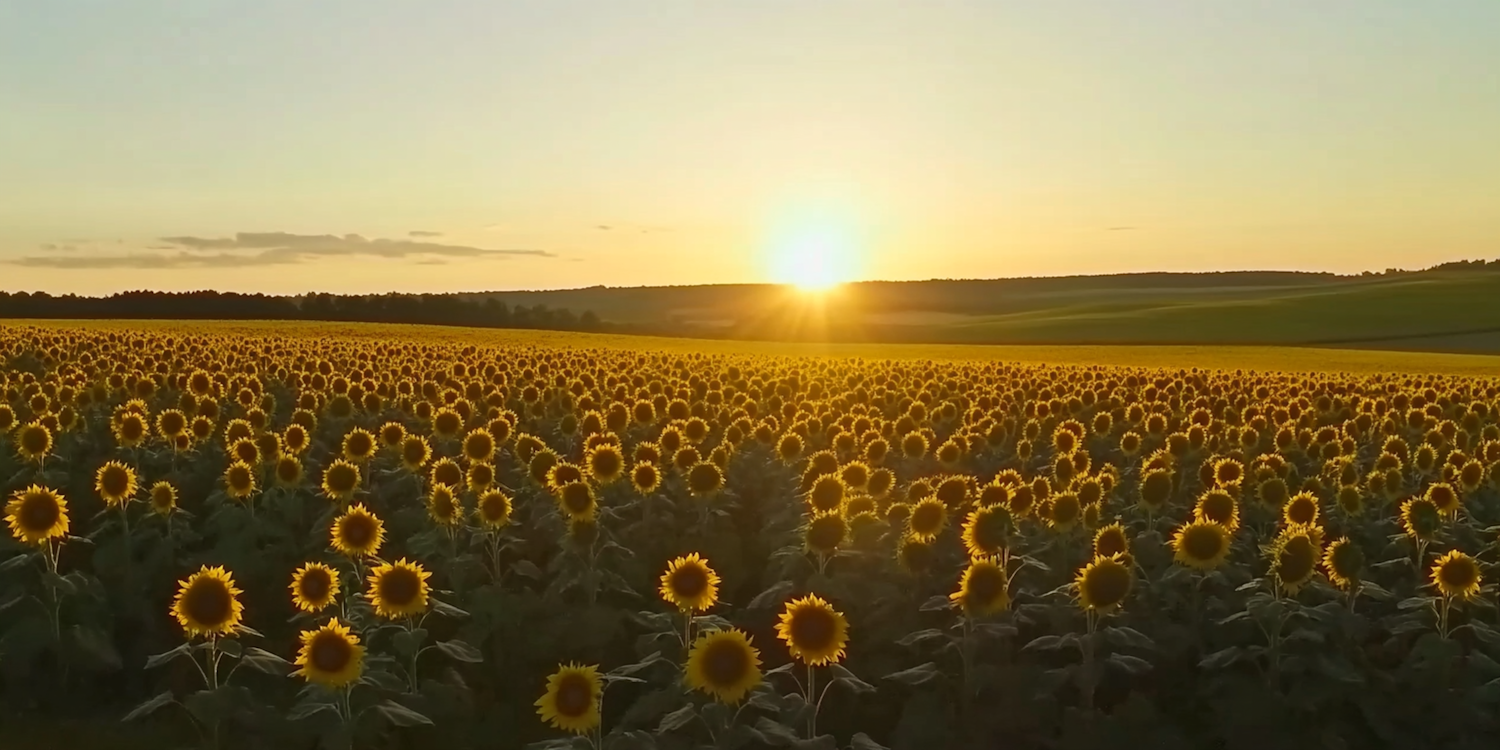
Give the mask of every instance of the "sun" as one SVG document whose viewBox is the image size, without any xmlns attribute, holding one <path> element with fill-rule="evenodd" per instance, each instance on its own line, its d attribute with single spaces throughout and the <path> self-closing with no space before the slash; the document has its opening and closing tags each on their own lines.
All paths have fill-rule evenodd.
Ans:
<svg viewBox="0 0 1500 750">
<path fill-rule="evenodd" d="M 771 276 L 774 282 L 791 286 L 799 290 L 812 293 L 825 292 L 853 278 L 860 256 L 856 234 L 852 227 L 832 215 L 800 217 L 772 235 L 768 246 Z"/>
</svg>

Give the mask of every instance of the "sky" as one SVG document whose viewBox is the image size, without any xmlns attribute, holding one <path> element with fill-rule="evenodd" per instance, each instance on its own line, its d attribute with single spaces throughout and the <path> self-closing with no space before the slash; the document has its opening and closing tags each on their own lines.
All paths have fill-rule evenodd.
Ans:
<svg viewBox="0 0 1500 750">
<path fill-rule="evenodd" d="M 130 289 L 377 293 L 787 281 L 958 278 L 1255 268 L 1353 272 L 1500 256 L 1500 3 L 1495 0 L 563 0 L 130 0 L 10 0 L 0 4 L 0 289 L 101 294 Z"/>
</svg>

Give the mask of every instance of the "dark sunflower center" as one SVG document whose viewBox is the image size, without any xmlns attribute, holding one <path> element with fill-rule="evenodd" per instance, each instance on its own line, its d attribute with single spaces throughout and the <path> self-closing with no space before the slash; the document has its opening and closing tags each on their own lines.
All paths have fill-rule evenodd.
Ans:
<svg viewBox="0 0 1500 750">
<path fill-rule="evenodd" d="M 50 530 L 57 522 L 61 515 L 61 510 L 58 504 L 50 495 L 43 493 L 27 493 L 23 498 L 18 516 L 22 528 L 31 532 L 38 533 Z"/>
<path fill-rule="evenodd" d="M 809 527 L 807 540 L 810 547 L 816 550 L 827 551 L 835 549 L 843 540 L 847 529 L 841 518 L 837 516 L 826 516 L 815 519 Z"/>
<path fill-rule="evenodd" d="M 120 468 L 111 466 L 106 469 L 101 478 L 101 484 L 106 494 L 112 496 L 121 496 L 128 490 L 129 476 L 125 470 Z"/>
<path fill-rule="evenodd" d="M 557 687 L 555 700 L 557 713 L 565 717 L 574 718 L 580 717 L 588 713 L 593 703 L 593 691 L 588 679 L 582 675 L 572 674 L 567 674 L 560 679 Z"/>
<path fill-rule="evenodd" d="M 795 611 L 790 624 L 791 641 L 800 649 L 814 651 L 825 649 L 832 645 L 836 634 L 836 622 L 833 614 L 821 606 L 808 606 Z"/>
<path fill-rule="evenodd" d="M 327 673 L 338 673 L 348 667 L 354 655 L 353 647 L 346 638 L 337 633 L 324 631 L 318 634 L 311 642 L 308 661 L 315 670 Z"/>
<path fill-rule="evenodd" d="M 1300 581 L 1311 575 L 1315 561 L 1311 542 L 1297 537 L 1290 542 L 1278 557 L 1278 572 L 1281 578 L 1286 581 Z"/>
<path fill-rule="evenodd" d="M 453 494 L 446 492 L 438 492 L 433 495 L 432 500 L 432 512 L 434 516 L 443 519 L 454 517 L 456 510 Z"/>
<path fill-rule="evenodd" d="M 233 489 L 241 491 L 248 490 L 251 485 L 252 477 L 250 473 L 242 467 L 235 467 L 231 469 L 229 476 L 229 483 Z"/>
<path fill-rule="evenodd" d="M 1223 547 L 1223 538 L 1214 528 L 1201 526 L 1192 528 L 1183 538 L 1184 549 L 1188 557 L 1195 560 L 1205 561 L 1213 559 L 1219 555 Z"/>
<path fill-rule="evenodd" d="M 138 417 L 126 419 L 121 425 L 121 435 L 128 440 L 136 440 L 140 439 L 144 432 L 144 423 Z"/>
<path fill-rule="evenodd" d="M 1107 564 L 1094 566 L 1087 573 L 1082 584 L 1088 599 L 1095 607 L 1111 607 L 1123 601 L 1129 590 L 1130 582 L 1130 573 L 1124 566 L 1116 564 Z"/>
<path fill-rule="evenodd" d="M 717 641 L 708 646 L 703 663 L 706 680 L 711 685 L 717 687 L 728 687 L 734 685 L 743 679 L 750 665 L 748 653 L 741 645 L 733 641 Z"/>
<path fill-rule="evenodd" d="M 376 532 L 375 526 L 372 519 L 362 515 L 353 515 L 345 518 L 340 527 L 340 535 L 347 546 L 354 548 L 364 548 L 373 543 Z"/>
<path fill-rule="evenodd" d="M 414 465 L 419 465 L 425 462 L 427 455 L 427 450 L 425 445 L 419 441 L 414 440 L 406 443 L 403 447 L 403 457 L 406 463 Z"/>
<path fill-rule="evenodd" d="M 998 568 L 985 565 L 974 568 L 968 577 L 966 591 L 968 601 L 974 604 L 985 606 L 997 601 L 1006 594 L 1007 584 L 1005 573 Z"/>
<path fill-rule="evenodd" d="M 1122 554 L 1127 551 L 1127 547 L 1125 538 L 1123 534 L 1117 531 L 1111 531 L 1101 535 L 1098 539 L 1096 545 L 1096 553 L 1101 556 L 1109 556 L 1115 554 Z"/>
<path fill-rule="evenodd" d="M 153 491 L 152 496 L 153 504 L 158 507 L 168 507 L 172 505 L 175 499 L 170 489 L 163 488 Z"/>
<path fill-rule="evenodd" d="M 720 477 L 715 467 L 707 464 L 698 464 L 691 470 L 690 481 L 692 489 L 698 492 L 709 492 L 718 489 Z"/>
<path fill-rule="evenodd" d="M 503 497 L 496 495 L 487 495 L 481 506 L 482 513 L 486 519 L 492 522 L 499 521 L 507 517 L 509 511 Z"/>
<path fill-rule="evenodd" d="M 287 459 L 278 463 L 277 470 L 277 474 L 279 479 L 285 482 L 291 482 L 297 480 L 300 474 L 300 465 L 293 459 Z"/>
<path fill-rule="evenodd" d="M 446 463 L 438 467 L 433 476 L 434 481 L 451 486 L 456 486 L 462 483 L 462 476 L 456 464 Z"/>
<path fill-rule="evenodd" d="M 842 489 L 836 481 L 819 481 L 814 486 L 811 499 L 813 507 L 820 511 L 825 512 L 838 509 L 842 502 L 843 494 Z"/>
<path fill-rule="evenodd" d="M 487 486 L 493 482 L 493 470 L 486 464 L 476 464 L 471 467 L 469 474 L 470 478 L 470 483 L 479 486 Z"/>
<path fill-rule="evenodd" d="M 163 416 L 160 426 L 164 434 L 170 437 L 179 434 L 185 427 L 184 417 L 181 414 L 173 412 L 169 412 Z"/>
<path fill-rule="evenodd" d="M 1056 498 L 1052 505 L 1052 518 L 1055 523 L 1070 523 L 1076 520 L 1079 514 L 1080 510 L 1076 497 L 1066 495 Z"/>
<path fill-rule="evenodd" d="M 362 433 L 356 433 L 349 439 L 348 452 L 355 457 L 363 457 L 368 455 L 373 449 L 373 443 L 369 436 Z"/>
<path fill-rule="evenodd" d="M 1439 578 L 1445 586 L 1451 589 L 1465 589 L 1473 585 L 1477 576 L 1477 570 L 1471 562 L 1461 558 L 1457 558 L 1444 563 L 1439 570 Z"/>
<path fill-rule="evenodd" d="M 684 598 L 694 598 L 702 595 L 707 589 L 709 582 L 708 577 L 703 569 L 697 565 L 687 564 L 676 569 L 673 573 L 671 581 L 671 588 L 676 596 Z"/>
<path fill-rule="evenodd" d="M 1288 517 L 1293 523 L 1302 524 L 1310 524 L 1314 520 L 1316 506 L 1310 502 L 1300 501 L 1291 505 L 1288 510 Z"/>
<path fill-rule="evenodd" d="M 657 480 L 657 474 L 654 466 L 647 464 L 643 464 L 637 467 L 634 473 L 634 481 L 637 486 L 645 488 L 654 487 Z"/>
<path fill-rule="evenodd" d="M 940 504 L 928 503 L 921 503 L 913 510 L 910 521 L 912 531 L 923 534 L 934 534 L 942 524 L 944 507 Z"/>
<path fill-rule="evenodd" d="M 327 572 L 319 568 L 314 568 L 307 571 L 301 579 L 301 594 L 303 598 L 312 603 L 319 603 L 324 601 L 328 598 L 331 587 L 331 578 Z"/>
<path fill-rule="evenodd" d="M 204 626 L 215 627 L 227 622 L 231 618 L 233 598 L 226 585 L 220 580 L 209 578 L 201 578 L 189 588 L 184 597 L 184 607 L 191 620 Z"/>
<path fill-rule="evenodd" d="M 902 546 L 899 551 L 902 562 L 910 571 L 922 571 L 927 569 L 931 566 L 933 555 L 931 547 L 924 543 L 912 541 Z"/>
<path fill-rule="evenodd" d="M 352 467 L 341 464 L 337 464 L 329 469 L 327 479 L 330 489 L 339 493 L 346 493 L 352 491 L 357 483 L 357 473 Z"/>
<path fill-rule="evenodd" d="M 21 443 L 23 448 L 29 453 L 40 453 L 48 448 L 49 437 L 45 429 L 37 427 L 32 427 L 23 431 L 21 437 Z"/>
<path fill-rule="evenodd" d="M 466 449 L 465 453 L 468 458 L 472 460 L 483 460 L 489 458 L 493 452 L 492 447 L 487 435 L 479 435 L 468 440 L 465 445 Z"/>
<path fill-rule="evenodd" d="M 381 599 L 388 603 L 397 607 L 404 607 L 413 603 L 419 597 L 421 586 L 421 579 L 415 572 L 402 568 L 393 568 L 381 576 L 379 583 L 379 591 Z"/>
</svg>

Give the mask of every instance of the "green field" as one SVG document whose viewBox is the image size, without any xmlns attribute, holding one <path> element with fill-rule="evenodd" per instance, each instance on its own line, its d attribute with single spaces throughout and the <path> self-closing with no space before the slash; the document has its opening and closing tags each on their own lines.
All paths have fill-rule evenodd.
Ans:
<svg viewBox="0 0 1500 750">
<path fill-rule="evenodd" d="M 1017 345 L 860 343 L 848 344 L 792 343 L 540 331 L 349 323 L 194 321 L 190 326 L 204 332 L 245 334 L 384 338 L 393 336 L 424 341 L 455 341 L 491 345 L 520 344 L 732 355 L 851 357 L 874 359 L 989 360 L 1007 362 L 1290 371 L 1438 374 L 1484 376 L 1500 375 L 1500 355 L 1389 351 L 1372 349 L 1275 346 L 1121 345 Z M 70 327 L 84 325 L 97 328 L 182 330 L 184 323 L 168 321 L 2 321 L 0 325 Z"/>
</svg>

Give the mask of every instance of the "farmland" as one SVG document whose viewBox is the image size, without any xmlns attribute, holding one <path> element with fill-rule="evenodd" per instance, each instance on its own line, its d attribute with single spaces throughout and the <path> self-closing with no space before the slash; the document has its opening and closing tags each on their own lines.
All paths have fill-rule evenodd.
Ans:
<svg viewBox="0 0 1500 750">
<path fill-rule="evenodd" d="M 81 322 L 0 324 L 0 472 L 7 527 L 0 551 L 0 718 L 9 747 L 53 746 L 62 726 L 86 747 L 695 748 L 1480 747 L 1500 730 L 1500 647 L 1493 565 L 1500 534 L 1500 357 L 1280 347 L 776 343 L 347 324 Z"/>
</svg>

